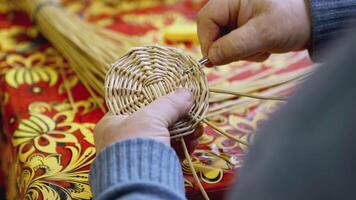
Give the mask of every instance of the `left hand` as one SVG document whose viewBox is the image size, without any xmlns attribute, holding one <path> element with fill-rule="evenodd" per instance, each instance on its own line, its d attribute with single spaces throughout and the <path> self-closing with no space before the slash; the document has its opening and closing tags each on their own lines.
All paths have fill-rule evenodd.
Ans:
<svg viewBox="0 0 356 200">
<path fill-rule="evenodd" d="M 176 91 L 161 97 L 147 106 L 128 116 L 128 115 L 123 116 L 109 115 L 104 116 L 97 125 L 94 131 L 94 140 L 97 153 L 101 152 L 105 147 L 113 143 L 135 137 L 151 138 L 164 143 L 170 146 L 170 136 L 168 128 L 181 118 L 185 116 L 193 105 L 193 96 L 187 89 L 177 89 Z M 203 130 L 201 126 L 199 126 L 196 132 L 186 138 L 187 145 L 189 150 L 192 151 L 194 145 L 196 145 L 197 138 L 201 136 Z M 178 150 L 180 146 L 176 143 L 177 148 Z"/>
</svg>

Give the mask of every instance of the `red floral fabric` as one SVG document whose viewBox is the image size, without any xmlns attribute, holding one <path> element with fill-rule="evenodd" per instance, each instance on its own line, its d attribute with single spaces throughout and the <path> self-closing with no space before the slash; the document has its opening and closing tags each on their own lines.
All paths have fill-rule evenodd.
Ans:
<svg viewBox="0 0 356 200">
<path fill-rule="evenodd" d="M 26 14 L 2 0 L 0 4 L 0 67 L 1 121 L 3 126 L 0 143 L 1 168 L 0 177 L 0 186 L 6 186 L 7 199 L 91 199 L 92 197 L 88 181 L 88 173 L 95 154 L 92 131 L 97 121 L 104 115 L 93 100 L 63 57 L 40 34 Z M 78 13 L 86 20 L 141 40 L 148 44 L 158 43 L 164 45 L 171 45 L 186 49 L 189 54 L 199 59 L 199 47 L 194 44 L 170 44 L 163 40 L 163 29 L 167 26 L 174 24 L 193 23 L 195 15 L 203 3 L 199 1 L 172 1 L 89 1 L 67 0 L 63 2 L 67 9 Z M 215 69 L 207 69 L 207 75 L 211 86 L 220 87 L 234 87 L 243 90 L 259 87 L 267 94 L 278 95 L 288 95 L 294 85 L 287 83 L 280 87 L 284 80 L 311 68 L 311 63 L 304 52 L 274 56 L 263 64 L 240 62 Z M 241 167 L 247 147 L 221 136 L 210 127 L 206 127 L 205 132 L 192 156 L 194 165 L 203 185 L 212 199 L 221 199 Z M 225 95 L 214 95 L 208 116 L 211 121 L 234 137 L 251 143 L 259 124 L 263 121 L 277 108 L 276 103 L 245 99 L 233 99 Z M 202 198 L 186 161 L 182 161 L 187 197 L 197 199 Z M 74 109 L 68 99 L 68 92 L 73 93 L 76 109 Z M 264 82 L 267 88 L 260 87 Z M 221 101 L 227 98 L 231 101 Z M 279 82 L 274 85 L 270 83 Z"/>
</svg>

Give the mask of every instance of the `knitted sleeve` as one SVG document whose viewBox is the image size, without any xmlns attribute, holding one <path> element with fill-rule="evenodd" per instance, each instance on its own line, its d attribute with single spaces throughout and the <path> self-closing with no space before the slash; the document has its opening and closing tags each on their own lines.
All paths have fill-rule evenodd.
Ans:
<svg viewBox="0 0 356 200">
<path fill-rule="evenodd" d="M 90 173 L 90 182 L 94 199 L 107 200 L 117 199 L 132 200 L 148 199 L 157 200 L 169 199 L 170 200 L 180 200 L 185 199 L 185 192 L 182 172 L 178 157 L 173 149 L 162 143 L 151 139 L 135 138 L 118 142 L 111 145 L 102 151 L 96 158 L 92 166 Z"/>
<path fill-rule="evenodd" d="M 314 60 L 319 61 L 320 57 L 327 52 L 329 46 L 336 40 L 346 35 L 351 29 L 356 27 L 356 0 L 310 0 L 311 11 L 312 25 L 312 46 L 310 50 L 311 55 Z"/>
</svg>

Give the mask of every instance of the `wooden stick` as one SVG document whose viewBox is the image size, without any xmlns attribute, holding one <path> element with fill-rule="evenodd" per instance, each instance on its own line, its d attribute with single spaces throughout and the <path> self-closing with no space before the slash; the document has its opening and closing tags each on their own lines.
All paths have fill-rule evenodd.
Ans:
<svg viewBox="0 0 356 200">
<path fill-rule="evenodd" d="M 195 180 L 198 185 L 199 189 L 201 192 L 205 200 L 209 200 L 209 196 L 207 194 L 200 181 L 196 171 L 195 170 L 194 166 L 191 160 L 191 158 L 188 151 L 187 147 L 183 138 L 182 136 L 180 139 L 181 141 L 184 153 L 187 160 L 190 168 L 192 172 L 193 176 Z"/>
</svg>

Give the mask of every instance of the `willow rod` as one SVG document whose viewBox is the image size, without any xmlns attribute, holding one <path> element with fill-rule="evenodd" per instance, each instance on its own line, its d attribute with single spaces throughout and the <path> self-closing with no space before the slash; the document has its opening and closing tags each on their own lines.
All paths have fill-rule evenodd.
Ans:
<svg viewBox="0 0 356 200">
<path fill-rule="evenodd" d="M 237 138 L 227 133 L 220 128 L 215 125 L 206 119 L 203 119 L 202 122 L 209 126 L 227 138 L 231 139 L 239 143 L 247 146 L 248 148 L 249 144 L 248 143 Z"/>
<path fill-rule="evenodd" d="M 245 97 L 257 99 L 264 100 L 284 101 L 287 101 L 287 99 L 282 97 L 264 96 L 250 94 L 242 93 L 234 91 L 223 89 L 213 88 L 209 88 L 209 92 L 216 93 L 224 94 L 228 94 L 233 95 L 239 97 Z"/>
<path fill-rule="evenodd" d="M 183 138 L 182 136 L 180 139 L 180 142 L 181 140 L 183 150 L 189 166 L 192 172 L 193 176 L 195 180 L 198 185 L 199 189 L 201 192 L 205 200 L 209 200 L 209 197 L 206 192 L 200 181 L 196 171 L 190 157 L 187 147 Z"/>
</svg>

